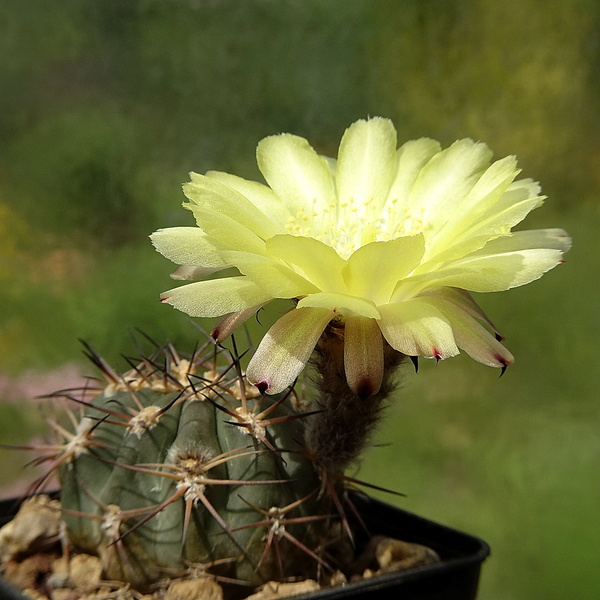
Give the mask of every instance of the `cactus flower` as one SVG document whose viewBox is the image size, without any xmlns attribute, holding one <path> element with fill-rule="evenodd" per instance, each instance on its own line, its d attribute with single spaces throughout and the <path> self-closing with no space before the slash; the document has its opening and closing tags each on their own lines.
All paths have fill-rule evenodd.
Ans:
<svg viewBox="0 0 600 600">
<path fill-rule="evenodd" d="M 176 279 L 199 279 L 234 266 L 218 278 L 190 283 L 163 293 L 162 300 L 194 317 L 223 317 L 213 336 L 219 340 L 274 298 L 293 299 L 296 306 L 281 317 L 264 336 L 248 367 L 248 378 L 266 393 L 278 393 L 293 382 L 304 367 L 328 323 L 338 324 L 344 340 L 344 368 L 349 388 L 361 397 L 376 393 L 382 382 L 385 344 L 410 357 L 443 359 L 459 354 L 459 348 L 483 364 L 504 369 L 514 358 L 501 343 L 501 336 L 468 293 L 502 291 L 531 282 L 561 262 L 562 254 L 570 248 L 570 237 L 560 228 L 511 232 L 529 212 L 543 203 L 539 185 L 530 179 L 515 180 L 519 172 L 513 155 L 493 162 L 487 145 L 463 138 L 444 150 L 433 139 L 421 138 L 397 147 L 395 126 L 384 117 L 356 121 L 343 134 L 337 160 L 319 155 L 305 139 L 288 133 L 264 138 L 257 147 L 257 162 L 268 186 L 221 172 L 193 173 L 183 189 L 198 226 L 161 229 L 150 237 L 157 250 L 181 267 L 172 275 Z"/>
</svg>

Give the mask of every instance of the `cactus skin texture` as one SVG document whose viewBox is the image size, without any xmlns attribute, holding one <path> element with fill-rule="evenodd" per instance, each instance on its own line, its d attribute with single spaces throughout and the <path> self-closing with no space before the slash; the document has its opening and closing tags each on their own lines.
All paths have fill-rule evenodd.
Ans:
<svg viewBox="0 0 600 600">
<path fill-rule="evenodd" d="M 278 396 L 263 396 L 245 380 L 237 358 L 208 345 L 185 360 L 170 346 L 162 348 L 121 377 L 88 347 L 90 357 L 101 369 L 109 384 L 104 388 L 88 384 L 77 395 L 72 391 L 57 392 L 80 404 L 82 415 L 56 463 L 62 487 L 61 498 L 68 537 L 77 550 L 100 556 L 107 578 L 126 581 L 142 591 L 165 577 L 181 577 L 194 564 L 208 565 L 212 573 L 256 586 L 266 581 L 331 573 L 341 549 L 332 550 L 333 537 L 340 538 L 339 487 L 329 476 L 326 486 L 312 455 L 303 445 L 306 424 L 315 414 L 293 408 L 295 397 L 290 390 Z M 217 367 L 217 353 L 229 359 L 225 367 Z"/>
</svg>

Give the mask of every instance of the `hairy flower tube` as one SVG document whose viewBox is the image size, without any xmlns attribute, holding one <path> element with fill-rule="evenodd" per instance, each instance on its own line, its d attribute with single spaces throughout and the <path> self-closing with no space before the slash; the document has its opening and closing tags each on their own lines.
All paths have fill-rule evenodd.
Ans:
<svg viewBox="0 0 600 600">
<path fill-rule="evenodd" d="M 425 138 L 407 142 L 398 148 L 393 123 L 383 117 L 356 121 L 343 134 L 337 160 L 319 155 L 304 138 L 289 134 L 269 136 L 258 143 L 257 162 L 268 186 L 222 172 L 194 173 L 183 189 L 198 227 L 178 227 L 158 230 L 150 237 L 157 250 L 181 267 L 172 275 L 176 279 L 199 279 L 230 267 L 238 269 L 234 274 L 188 284 L 163 293 L 162 300 L 194 317 L 223 317 L 214 334 L 219 341 L 275 297 L 295 300 L 295 307 L 281 317 L 265 335 L 248 366 L 247 377 L 266 393 L 278 393 L 293 382 L 303 369 L 327 325 L 333 321 L 343 329 L 343 363 L 349 389 L 363 397 L 376 393 L 382 382 L 385 344 L 408 356 L 442 359 L 459 354 L 459 347 L 480 363 L 503 369 L 514 360 L 491 323 L 468 292 L 497 292 L 530 283 L 558 264 L 570 246 L 570 238 L 561 228 L 511 232 L 512 228 L 543 202 L 539 185 L 530 179 L 515 180 L 519 172 L 513 155 L 493 162 L 487 145 L 463 138 L 442 151 L 439 142 Z"/>
</svg>

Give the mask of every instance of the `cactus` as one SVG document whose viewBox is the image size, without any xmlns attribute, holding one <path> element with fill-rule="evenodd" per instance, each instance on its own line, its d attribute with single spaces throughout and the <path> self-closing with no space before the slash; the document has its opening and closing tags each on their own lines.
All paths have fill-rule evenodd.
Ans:
<svg viewBox="0 0 600 600">
<path fill-rule="evenodd" d="M 181 577 L 197 564 L 208 566 L 215 576 L 256 586 L 267 581 L 309 577 L 325 581 L 336 570 L 347 566 L 352 553 L 343 470 L 356 455 L 346 447 L 365 443 L 366 431 L 358 441 L 356 428 L 347 428 L 347 436 L 331 436 L 332 416 L 347 421 L 338 407 L 328 408 L 326 401 L 311 412 L 291 388 L 274 396 L 263 395 L 245 379 L 237 352 L 230 353 L 210 342 L 185 359 L 169 343 L 120 376 L 88 345 L 87 354 L 100 369 L 106 381 L 97 379 L 78 390 L 63 390 L 52 395 L 65 397 L 80 406 L 80 418 L 72 417 L 74 434 L 53 423 L 64 439 L 47 458 L 59 472 L 63 515 L 69 540 L 78 551 L 100 556 L 106 577 L 127 582 L 144 591 L 165 577 Z"/>
</svg>

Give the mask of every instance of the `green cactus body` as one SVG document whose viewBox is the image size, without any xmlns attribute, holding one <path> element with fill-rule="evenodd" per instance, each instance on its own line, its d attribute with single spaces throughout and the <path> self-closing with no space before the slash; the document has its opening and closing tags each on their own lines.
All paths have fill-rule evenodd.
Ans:
<svg viewBox="0 0 600 600">
<path fill-rule="evenodd" d="M 355 511 L 345 493 L 348 482 L 361 483 L 343 474 L 368 442 L 384 402 L 394 388 L 394 371 L 404 357 L 386 346 L 384 353 L 385 372 L 379 392 L 365 399 L 348 388 L 344 372 L 343 325 L 328 325 L 313 356 L 317 397 L 310 410 L 290 389 L 278 395 L 264 395 L 244 378 L 239 359 L 210 341 L 190 358 L 181 358 L 170 344 L 120 376 L 88 347 L 90 359 L 102 370 L 108 385 L 89 383 L 82 388 L 55 393 L 81 406 L 79 421 L 69 409 L 75 430 L 72 434 L 55 422 L 49 421 L 65 442 L 46 447 L 51 472 L 57 468 L 62 485 L 61 500 L 67 535 L 76 550 L 100 557 L 106 579 L 124 581 L 144 592 L 173 578 L 194 577 L 200 571 L 253 588 L 267 581 L 312 577 L 326 584 L 337 569 L 352 575 L 353 535 L 347 515 Z M 46 474 L 35 484 L 37 489 L 49 479 Z"/>
<path fill-rule="evenodd" d="M 61 497 L 69 539 L 77 549 L 101 556 L 107 578 L 124 580 L 141 589 L 168 575 L 181 574 L 190 564 L 221 564 L 219 573 L 256 585 L 270 579 L 314 574 L 320 561 L 303 559 L 304 573 L 290 566 L 288 558 L 305 547 L 313 551 L 324 544 L 322 531 L 331 511 L 329 499 L 318 494 L 321 485 L 318 470 L 299 442 L 304 438 L 304 422 L 280 396 L 262 397 L 238 376 L 221 376 L 197 354 L 191 362 L 180 359 L 167 361 L 166 366 L 158 369 L 155 361 L 147 361 L 135 370 L 117 379 L 111 371 L 109 386 L 92 398 L 88 395 L 70 457 L 60 466 Z M 279 511 L 291 506 L 289 514 Z M 288 544 L 283 552 L 278 544 Z"/>
</svg>

